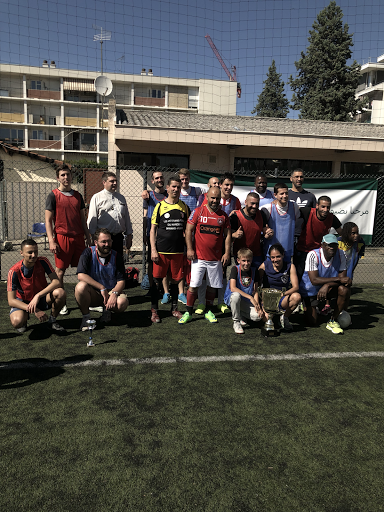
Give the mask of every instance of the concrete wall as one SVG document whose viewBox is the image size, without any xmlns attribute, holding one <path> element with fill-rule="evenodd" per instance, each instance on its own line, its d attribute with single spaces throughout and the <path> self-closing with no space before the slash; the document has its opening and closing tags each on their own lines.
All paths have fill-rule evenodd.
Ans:
<svg viewBox="0 0 384 512">
<path fill-rule="evenodd" d="M 188 91 L 186 87 L 181 87 L 169 86 L 168 91 L 168 106 L 175 108 L 188 108 Z"/>
<path fill-rule="evenodd" d="M 236 116 L 237 91 L 237 82 L 226 82 L 207 80 L 199 80 L 199 114 L 219 114 L 225 116 Z"/>
</svg>

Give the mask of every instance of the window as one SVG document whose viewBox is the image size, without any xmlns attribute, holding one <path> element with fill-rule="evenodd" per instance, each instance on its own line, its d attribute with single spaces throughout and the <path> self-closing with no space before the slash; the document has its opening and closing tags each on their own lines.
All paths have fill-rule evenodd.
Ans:
<svg viewBox="0 0 384 512">
<path fill-rule="evenodd" d="M 140 167 L 141 166 L 153 167 L 184 168 L 189 168 L 189 156 L 187 155 L 152 154 L 132 153 L 118 153 L 118 159 L 119 165 L 126 166 Z"/>
<path fill-rule="evenodd" d="M 24 138 L 24 130 L 20 130 L 4 128 L 0 128 L 0 140 L 9 140 L 17 142 L 23 142 Z"/>
<path fill-rule="evenodd" d="M 31 89 L 40 90 L 41 90 L 42 86 L 41 88 L 41 81 L 37 81 L 33 80 L 31 82 Z"/>
<path fill-rule="evenodd" d="M 7 97 L 9 97 L 9 92 L 8 90 L 0 89 L 0 96 Z"/>
<path fill-rule="evenodd" d="M 151 91 L 152 97 L 153 98 L 160 98 L 161 100 L 162 96 L 162 91 L 160 90 L 155 90 L 155 89 Z"/>
<path fill-rule="evenodd" d="M 95 144 L 96 142 L 96 134 L 88 133 L 82 133 L 81 136 L 81 143 L 84 144 Z"/>
<path fill-rule="evenodd" d="M 32 139 L 37 140 L 44 140 L 44 134 L 42 130 L 33 130 L 32 135 Z"/>
<path fill-rule="evenodd" d="M 49 119 L 49 124 L 52 125 L 56 125 L 56 117 L 52 116 L 50 116 Z"/>
</svg>

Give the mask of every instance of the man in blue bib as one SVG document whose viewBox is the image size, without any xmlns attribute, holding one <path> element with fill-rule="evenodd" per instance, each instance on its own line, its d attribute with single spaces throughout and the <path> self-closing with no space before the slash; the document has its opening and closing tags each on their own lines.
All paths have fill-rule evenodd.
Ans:
<svg viewBox="0 0 384 512">
<path fill-rule="evenodd" d="M 100 228 L 95 233 L 94 237 L 95 245 L 84 250 L 80 258 L 77 269 L 77 273 L 79 282 L 76 286 L 75 291 L 75 297 L 83 316 L 80 330 L 84 331 L 88 329 L 87 322 L 90 318 L 89 307 L 103 306 L 103 313 L 100 319 L 101 322 L 107 323 L 111 321 L 111 311 L 118 313 L 125 311 L 128 306 L 128 300 L 125 294 L 122 293 L 125 287 L 125 270 L 123 256 L 112 249 L 112 238 L 110 232 L 104 228 Z"/>
<path fill-rule="evenodd" d="M 346 265 L 346 259 L 342 250 L 338 249 L 338 240 L 336 236 L 332 234 L 328 234 L 323 237 L 320 249 L 311 250 L 306 257 L 305 269 L 299 290 L 306 307 L 307 322 L 311 325 L 315 325 L 318 319 L 316 307 L 321 310 L 323 304 L 327 300 L 335 299 L 336 302 L 331 320 L 327 323 L 326 328 L 335 334 L 343 334 L 343 330 L 337 321 L 339 314 L 348 307 L 351 289 L 352 280 L 347 276 Z"/>
</svg>

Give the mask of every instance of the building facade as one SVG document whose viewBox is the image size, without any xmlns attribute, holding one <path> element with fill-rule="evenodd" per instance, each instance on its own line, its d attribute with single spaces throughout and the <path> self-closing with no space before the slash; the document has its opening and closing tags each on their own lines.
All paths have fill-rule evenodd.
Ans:
<svg viewBox="0 0 384 512">
<path fill-rule="evenodd" d="M 54 159 L 73 161 L 85 158 L 97 161 L 106 160 L 108 156 L 108 99 L 114 98 L 118 108 L 130 111 L 160 111 L 187 112 L 193 114 L 212 114 L 236 116 L 237 84 L 229 81 L 173 78 L 155 76 L 152 71 L 143 69 L 140 75 L 108 73 L 113 85 L 112 93 L 103 99 L 95 90 L 94 82 L 99 73 L 83 71 L 59 69 L 53 61 L 49 64 L 45 60 L 42 67 L 35 67 L 0 64 L 0 140 L 28 149 L 35 150 Z"/>
<path fill-rule="evenodd" d="M 384 83 L 384 55 L 377 58 L 377 62 L 370 62 L 362 65 L 359 85 L 356 91 L 356 98 L 363 98 L 367 101 L 367 105 L 359 115 L 357 118 L 358 122 L 365 123 L 384 124 L 384 103 L 383 99 Z"/>
</svg>

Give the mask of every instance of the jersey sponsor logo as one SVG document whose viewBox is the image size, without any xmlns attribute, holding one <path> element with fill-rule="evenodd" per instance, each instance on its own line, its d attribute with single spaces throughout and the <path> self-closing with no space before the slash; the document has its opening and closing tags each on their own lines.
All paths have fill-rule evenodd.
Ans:
<svg viewBox="0 0 384 512">
<path fill-rule="evenodd" d="M 205 234 L 220 235 L 221 231 L 221 229 L 219 226 L 207 225 L 200 225 L 200 233 Z"/>
</svg>

